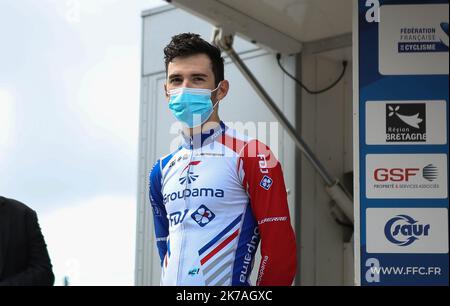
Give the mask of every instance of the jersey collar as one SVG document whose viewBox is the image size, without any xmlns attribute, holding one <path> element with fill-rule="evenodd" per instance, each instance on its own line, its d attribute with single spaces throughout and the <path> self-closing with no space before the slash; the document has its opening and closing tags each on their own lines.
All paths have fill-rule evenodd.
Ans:
<svg viewBox="0 0 450 306">
<path fill-rule="evenodd" d="M 199 148 L 203 146 L 205 146 L 211 143 L 220 136 L 222 136 L 228 127 L 221 121 L 220 121 L 219 125 L 212 129 L 207 132 L 204 132 L 200 134 L 197 134 L 192 137 L 185 135 L 182 131 L 181 133 L 183 141 L 183 146 L 187 149 L 194 149 Z"/>
</svg>

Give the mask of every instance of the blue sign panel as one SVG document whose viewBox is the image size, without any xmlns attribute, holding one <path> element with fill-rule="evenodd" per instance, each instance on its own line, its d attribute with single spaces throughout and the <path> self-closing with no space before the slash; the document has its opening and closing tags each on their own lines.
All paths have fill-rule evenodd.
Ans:
<svg viewBox="0 0 450 306">
<path fill-rule="evenodd" d="M 361 285 L 449 285 L 448 227 L 449 187 L 448 181 L 449 135 L 448 73 L 449 67 L 449 8 L 448 1 L 426 0 L 358 0 L 358 20 L 355 24 L 355 49 L 357 61 L 355 71 L 356 99 L 355 110 L 359 141 L 355 148 L 357 163 L 355 167 L 358 190 L 355 203 L 358 214 L 356 224 L 357 238 L 356 263 L 357 279 Z"/>
</svg>

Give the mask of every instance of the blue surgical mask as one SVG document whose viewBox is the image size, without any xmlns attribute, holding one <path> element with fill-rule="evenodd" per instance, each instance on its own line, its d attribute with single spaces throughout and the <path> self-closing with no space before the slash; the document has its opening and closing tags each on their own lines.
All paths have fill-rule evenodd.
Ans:
<svg viewBox="0 0 450 306">
<path fill-rule="evenodd" d="M 170 97 L 169 102 L 169 108 L 178 121 L 181 121 L 191 128 L 199 126 L 206 122 L 212 114 L 215 107 L 219 101 L 214 104 L 214 107 L 211 99 L 211 95 L 217 88 L 213 90 L 197 88 L 191 88 L 183 87 L 171 90 L 167 93 Z"/>
</svg>

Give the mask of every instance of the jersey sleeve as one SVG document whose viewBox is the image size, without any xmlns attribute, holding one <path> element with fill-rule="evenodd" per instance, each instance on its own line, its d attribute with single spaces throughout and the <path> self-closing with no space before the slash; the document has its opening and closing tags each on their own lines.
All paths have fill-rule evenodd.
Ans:
<svg viewBox="0 0 450 306">
<path fill-rule="evenodd" d="M 253 214 L 258 224 L 261 240 L 261 262 L 258 275 L 257 284 L 261 286 L 272 285 L 290 286 L 295 276 L 297 263 L 296 258 L 296 245 L 294 232 L 291 225 L 288 206 L 286 189 L 281 166 L 269 148 L 258 140 L 252 140 L 241 151 L 238 165 L 240 172 L 242 183 L 249 196 Z"/>
<path fill-rule="evenodd" d="M 162 177 L 161 170 L 160 161 L 158 160 L 151 170 L 149 180 L 149 190 L 150 202 L 152 207 L 153 213 L 154 227 L 156 239 L 156 243 L 161 261 L 161 266 L 167 251 L 167 240 L 169 225 L 163 199 L 161 181 Z"/>
</svg>

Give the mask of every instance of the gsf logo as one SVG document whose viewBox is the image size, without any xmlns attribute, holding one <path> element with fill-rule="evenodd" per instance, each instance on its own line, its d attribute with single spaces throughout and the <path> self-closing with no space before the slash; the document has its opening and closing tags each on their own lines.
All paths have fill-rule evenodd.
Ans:
<svg viewBox="0 0 450 306">
<path fill-rule="evenodd" d="M 379 23 L 378 22 L 380 21 L 379 16 L 379 14 L 380 4 L 378 0 L 367 0 L 365 4 L 366 7 L 370 7 L 369 8 L 366 13 L 366 21 L 370 23 L 375 22 Z"/>
<path fill-rule="evenodd" d="M 374 172 L 374 179 L 379 182 L 392 181 L 394 182 L 409 181 L 410 178 L 416 176 L 417 174 L 420 170 L 419 168 L 394 168 L 390 169 L 382 168 L 377 168 Z"/>
</svg>

